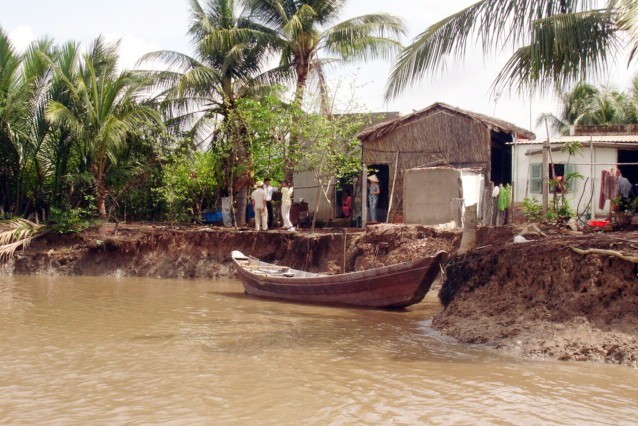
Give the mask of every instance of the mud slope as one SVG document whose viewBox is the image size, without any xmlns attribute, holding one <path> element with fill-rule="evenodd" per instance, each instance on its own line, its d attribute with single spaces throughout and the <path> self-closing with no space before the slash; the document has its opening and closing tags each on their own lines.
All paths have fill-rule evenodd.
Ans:
<svg viewBox="0 0 638 426">
<path fill-rule="evenodd" d="M 570 247 L 610 249 L 631 255 L 638 255 L 638 233 L 623 233 L 582 236 L 562 236 L 521 244 L 508 243 L 499 247 L 491 246 L 454 259 L 447 267 L 447 273 L 439 296 L 445 308 L 433 321 L 434 327 L 467 343 L 485 343 L 517 351 L 527 356 L 554 358 L 564 360 L 588 360 L 637 366 L 638 360 L 638 265 L 612 256 L 595 254 L 581 255 L 574 252 Z"/>
<path fill-rule="evenodd" d="M 226 230 L 220 227 L 193 226 L 179 227 L 133 224 L 119 226 L 116 233 L 112 225 L 97 227 L 82 233 L 69 235 L 49 234 L 37 239 L 4 268 L 6 272 L 20 274 L 90 275 L 142 276 L 162 278 L 210 278 L 234 275 L 230 260 L 231 250 L 238 250 L 266 261 L 315 272 L 339 273 L 344 265 L 344 236 L 342 232 L 320 232 L 314 233 L 273 231 L 263 232 Z M 458 242 L 459 233 L 441 232 L 423 226 L 375 226 L 364 232 L 349 232 L 346 237 L 345 267 L 347 271 L 358 270 L 410 260 L 432 254 L 439 250 L 451 251 Z"/>
</svg>

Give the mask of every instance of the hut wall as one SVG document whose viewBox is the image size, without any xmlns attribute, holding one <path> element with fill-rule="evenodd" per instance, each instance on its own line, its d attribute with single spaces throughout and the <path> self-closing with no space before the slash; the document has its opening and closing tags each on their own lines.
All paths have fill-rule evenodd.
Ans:
<svg viewBox="0 0 638 426">
<path fill-rule="evenodd" d="M 403 211 L 405 223 L 430 225 L 447 224 L 455 220 L 457 227 L 462 225 L 466 207 L 476 205 L 479 212 L 482 206 L 481 200 L 484 190 L 484 176 L 479 172 L 472 170 L 466 170 L 447 167 L 435 167 L 433 168 L 421 168 L 407 170 L 405 174 L 405 198 Z"/>
<path fill-rule="evenodd" d="M 404 214 L 405 223 L 412 224 L 436 225 L 452 222 L 455 218 L 452 206 L 452 199 L 463 199 L 461 171 L 453 168 L 425 168 L 423 169 L 412 169 L 406 171 L 405 187 Z"/>
<path fill-rule="evenodd" d="M 322 221 L 327 221 L 334 217 L 334 207 L 335 187 L 332 183 L 328 192 L 328 196 L 333 203 L 330 206 L 323 195 L 318 197 L 318 184 L 314 172 L 307 171 L 295 173 L 293 180 L 293 198 L 295 202 L 302 200 L 308 203 L 308 207 L 309 213 L 313 213 L 316 208 L 318 199 L 320 198 L 319 211 L 317 214 L 317 220 Z"/>
<path fill-rule="evenodd" d="M 398 151 L 398 170 L 391 210 L 402 209 L 405 171 L 413 168 L 443 165 L 449 165 L 456 168 L 473 168 L 489 170 L 491 131 L 483 125 L 467 117 L 443 111 L 435 111 L 434 113 L 408 123 L 377 139 L 364 141 L 362 155 L 363 163 L 368 165 L 379 164 L 388 164 L 390 181 L 387 190 L 391 191 Z"/>
</svg>

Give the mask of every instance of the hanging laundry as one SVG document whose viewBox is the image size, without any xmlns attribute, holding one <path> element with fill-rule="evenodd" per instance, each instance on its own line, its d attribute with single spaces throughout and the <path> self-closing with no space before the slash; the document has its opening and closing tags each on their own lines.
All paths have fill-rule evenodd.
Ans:
<svg viewBox="0 0 638 426">
<path fill-rule="evenodd" d="M 606 200 L 610 200 L 615 198 L 618 194 L 618 179 L 620 175 L 620 171 L 616 168 L 612 168 L 611 170 L 603 170 L 601 174 L 601 188 L 599 198 L 599 209 L 604 209 Z"/>
<path fill-rule="evenodd" d="M 506 186 L 502 186 L 499 193 L 498 198 L 498 205 L 500 211 L 504 211 L 509 208 L 511 204 L 511 200 L 512 190 L 511 185 L 507 184 Z"/>
<path fill-rule="evenodd" d="M 632 191 L 632 185 L 627 178 L 621 176 L 621 177 L 618 178 L 618 191 L 622 197 L 627 198 L 629 197 Z"/>
</svg>

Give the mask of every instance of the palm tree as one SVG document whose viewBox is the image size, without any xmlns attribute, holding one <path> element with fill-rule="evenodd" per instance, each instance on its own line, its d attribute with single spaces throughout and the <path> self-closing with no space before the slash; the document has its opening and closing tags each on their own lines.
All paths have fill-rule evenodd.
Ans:
<svg viewBox="0 0 638 426">
<path fill-rule="evenodd" d="M 388 59 L 400 49 L 398 38 L 405 33 L 405 27 L 401 19 L 385 13 L 369 14 L 338 22 L 339 15 L 347 0 L 248 0 L 255 17 L 264 26 L 263 33 L 275 37 L 273 42 L 281 55 L 279 66 L 274 70 L 289 76 L 292 70 L 295 83 L 295 103 L 300 107 L 303 101 L 305 90 L 310 76 L 315 75 L 319 82 L 325 82 L 324 65 L 335 60 L 350 62 L 381 58 Z M 292 179 L 295 157 L 298 146 L 297 138 L 293 136 L 290 146 L 289 161 L 286 174 L 288 179 Z"/>
<path fill-rule="evenodd" d="M 16 52 L 6 34 L 0 28 L 0 181 L 4 184 L 0 191 L 0 203 L 4 209 L 10 208 L 7 204 L 11 201 L 13 213 L 19 213 L 29 209 L 29 203 L 25 203 L 25 181 L 28 175 L 35 173 L 37 184 L 31 191 L 40 196 L 43 180 L 43 174 L 40 163 L 40 152 L 47 135 L 47 126 L 42 109 L 47 101 L 48 79 L 50 70 L 44 57 L 49 53 L 52 44 L 51 40 L 41 40 L 32 44 L 23 55 Z"/>
<path fill-rule="evenodd" d="M 250 151 L 240 125 L 233 120 L 237 99 L 247 94 L 256 76 L 261 73 L 268 53 L 272 49 L 271 36 L 263 32 L 250 18 L 241 0 L 210 0 L 204 8 L 197 0 L 190 0 L 191 22 L 189 31 L 195 50 L 194 56 L 172 51 L 160 51 L 147 54 L 140 61 L 159 61 L 169 66 L 169 70 L 153 74 L 160 93 L 157 97 L 162 103 L 171 118 L 170 124 L 182 128 L 188 128 L 196 141 L 209 143 L 217 150 L 224 151 L 228 161 L 228 170 L 234 170 L 236 164 L 244 165 L 239 171 L 235 170 L 237 178 L 229 177 L 223 180 L 230 183 L 241 195 L 238 200 L 239 224 L 245 225 L 246 188 L 250 182 Z"/>
<path fill-rule="evenodd" d="M 394 98 L 411 84 L 420 80 L 426 73 L 442 68 L 448 58 L 458 59 L 463 56 L 472 37 L 476 35 L 483 50 L 488 51 L 500 49 L 507 43 L 517 49 L 496 79 L 494 85 L 497 91 L 505 87 L 528 91 L 537 88 L 557 87 L 559 90 L 570 83 L 598 74 L 606 69 L 608 61 L 617 56 L 621 50 L 623 33 L 629 35 L 630 59 L 634 57 L 638 43 L 638 2 L 634 0 L 609 0 L 606 8 L 596 8 L 599 2 L 591 0 L 563 0 L 559 1 L 541 0 L 528 1 L 512 0 L 482 0 L 432 25 L 414 39 L 411 45 L 405 48 L 393 68 L 386 90 L 387 99 Z"/>
<path fill-rule="evenodd" d="M 63 208 L 70 205 L 73 194 L 65 184 L 69 177 L 78 176 L 85 172 L 86 162 L 82 160 L 84 151 L 80 141 L 73 137 L 69 129 L 59 126 L 49 126 L 47 136 L 42 149 L 42 160 L 49 175 L 49 190 L 51 194 L 51 205 L 58 208 Z M 50 77 L 47 98 L 47 102 L 56 102 L 67 106 L 71 109 L 80 107 L 72 105 L 74 99 L 71 92 L 67 88 L 67 82 L 78 81 L 82 56 L 79 43 L 70 41 L 58 46 L 54 46 L 48 54 L 51 68 L 55 70 Z M 43 112 L 42 116 L 46 117 L 46 107 Z"/>
<path fill-rule="evenodd" d="M 629 89 L 625 94 L 625 101 L 622 105 L 621 110 L 622 119 L 624 124 L 638 124 L 638 75 L 632 79 Z"/>
<path fill-rule="evenodd" d="M 59 101 L 52 101 L 47 108 L 47 118 L 53 124 L 69 132 L 80 144 L 83 158 L 86 162 L 94 180 L 96 204 L 98 213 L 102 219 L 107 219 L 106 202 L 109 191 L 107 184 L 107 177 L 111 167 L 115 165 L 118 152 L 125 148 L 130 136 L 141 129 L 151 125 L 162 125 L 161 115 L 152 107 L 139 103 L 137 99 L 145 81 L 130 71 L 117 72 L 117 44 L 106 44 L 101 37 L 95 41 L 86 54 L 75 78 L 71 79 L 56 67 L 58 77 L 63 81 L 70 96 L 70 102 L 65 104 Z"/>
<path fill-rule="evenodd" d="M 599 90 L 592 85 L 584 82 L 579 82 L 572 90 L 563 92 L 559 96 L 559 110 L 558 115 L 551 113 L 543 113 L 538 117 L 536 125 L 543 125 L 546 121 L 553 130 L 563 135 L 569 135 L 571 125 L 584 124 L 592 124 L 591 114 L 594 104 L 594 98 L 599 95 Z"/>
<path fill-rule="evenodd" d="M 576 125 L 605 125 L 634 123 L 636 107 L 634 94 L 619 92 L 608 87 L 597 88 L 590 84 L 580 81 L 573 89 L 560 94 L 560 106 L 558 115 L 547 113 L 541 114 L 537 120 L 537 126 L 542 125 L 546 121 L 554 130 L 563 135 L 569 135 L 571 126 Z"/>
<path fill-rule="evenodd" d="M 28 124 L 28 114 L 31 110 L 33 95 L 29 89 L 28 84 L 25 80 L 22 66 L 23 58 L 13 47 L 6 33 L 0 27 L 0 175 L 3 209 L 8 209 L 14 212 L 20 211 L 20 177 L 26 156 L 28 140 L 27 134 Z M 15 200 L 17 205 L 9 206 L 10 200 Z"/>
</svg>

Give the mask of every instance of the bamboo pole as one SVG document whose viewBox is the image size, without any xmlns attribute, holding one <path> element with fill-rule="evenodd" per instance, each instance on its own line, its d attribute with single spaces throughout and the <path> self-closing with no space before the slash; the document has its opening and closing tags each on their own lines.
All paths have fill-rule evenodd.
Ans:
<svg viewBox="0 0 638 426">
<path fill-rule="evenodd" d="M 342 267 L 342 273 L 345 274 L 346 272 L 346 264 L 347 244 L 347 228 L 343 228 L 343 246 Z"/>
<path fill-rule="evenodd" d="M 390 196 L 387 214 L 386 221 L 387 222 L 389 222 L 392 205 L 393 197 L 395 188 L 397 173 L 398 175 L 398 167 L 399 151 L 397 151 L 396 154 L 394 171 L 393 176 L 393 181 Z"/>
<path fill-rule="evenodd" d="M 364 229 L 367 223 L 368 209 L 368 198 L 367 175 L 367 168 L 366 164 L 363 164 L 362 175 L 362 182 L 361 187 L 362 185 L 361 204 L 361 224 Z"/>
<path fill-rule="evenodd" d="M 594 192 L 595 188 L 594 189 L 595 181 L 594 177 L 595 169 L 594 160 L 593 137 L 590 136 L 590 145 L 589 143 L 590 151 L 590 162 L 593 164 L 590 164 L 590 176 L 591 180 L 590 185 L 591 189 L 590 212 L 590 217 L 592 220 L 595 216 Z"/>
<path fill-rule="evenodd" d="M 543 142 L 542 163 L 542 212 L 544 216 L 548 213 L 549 193 L 549 149 L 550 151 L 549 134 L 547 120 L 545 120 L 545 123 L 547 131 L 547 139 Z"/>
</svg>

